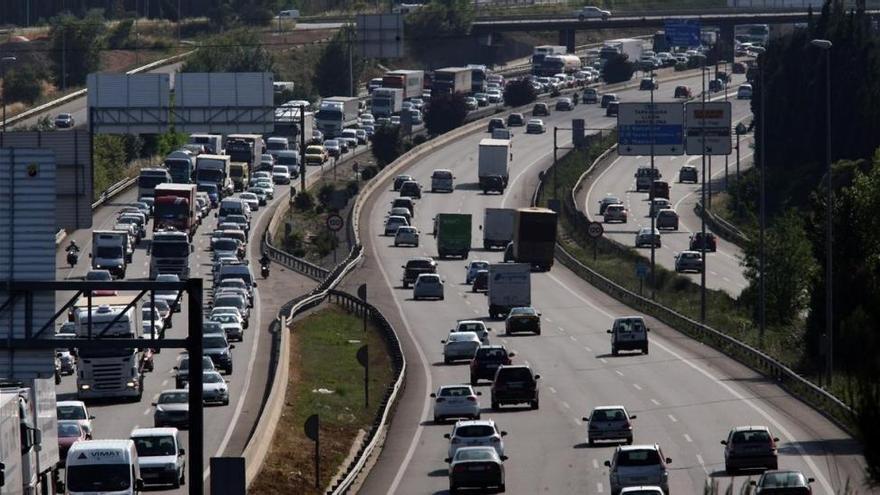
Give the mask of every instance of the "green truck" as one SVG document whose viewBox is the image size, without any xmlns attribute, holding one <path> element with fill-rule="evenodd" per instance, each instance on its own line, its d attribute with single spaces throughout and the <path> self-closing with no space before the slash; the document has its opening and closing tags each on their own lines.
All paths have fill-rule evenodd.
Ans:
<svg viewBox="0 0 880 495">
<path fill-rule="evenodd" d="M 441 259 L 451 256 L 461 256 L 463 259 L 468 257 L 471 246 L 472 223 L 470 214 L 446 213 L 439 213 L 436 218 L 436 238 L 438 249 L 438 254 Z"/>
</svg>

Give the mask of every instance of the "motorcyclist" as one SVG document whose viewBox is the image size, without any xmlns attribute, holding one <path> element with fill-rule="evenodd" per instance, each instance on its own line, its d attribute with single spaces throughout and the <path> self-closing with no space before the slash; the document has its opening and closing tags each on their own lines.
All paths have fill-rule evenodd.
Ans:
<svg viewBox="0 0 880 495">
<path fill-rule="evenodd" d="M 271 261 L 268 257 L 267 255 L 263 254 L 259 261 L 261 267 L 267 267 L 269 266 Z"/>
<path fill-rule="evenodd" d="M 66 250 L 67 254 L 72 252 L 76 254 L 79 254 L 80 250 L 75 241 L 76 240 L 71 240 L 69 245 L 67 246 Z"/>
<path fill-rule="evenodd" d="M 578 104 L 579 100 L 579 95 L 576 91 L 573 95 L 573 102 L 576 106 Z"/>
</svg>

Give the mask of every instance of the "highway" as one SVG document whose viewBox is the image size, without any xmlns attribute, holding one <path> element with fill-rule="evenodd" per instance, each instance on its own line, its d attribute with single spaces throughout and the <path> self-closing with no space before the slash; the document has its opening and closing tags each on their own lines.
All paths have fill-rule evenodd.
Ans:
<svg viewBox="0 0 880 495">
<path fill-rule="evenodd" d="M 278 311 L 277 303 L 271 307 L 263 303 L 267 298 L 278 299 L 274 294 L 285 289 L 278 274 L 265 280 L 259 278 L 259 237 L 268 224 L 273 204 L 288 200 L 288 185 L 275 186 L 275 199 L 259 209 L 252 217 L 248 251 L 249 264 L 258 284 L 254 306 L 251 310 L 250 324 L 243 342 L 235 342 L 233 351 L 234 373 L 224 377 L 229 380 L 230 406 L 206 406 L 204 417 L 205 424 L 204 445 L 205 460 L 222 455 L 239 455 L 244 448 L 261 407 L 268 376 L 271 353 L 271 337 L 266 330 Z M 151 404 L 161 391 L 175 388 L 173 368 L 184 351 L 166 350 L 154 358 L 155 370 L 146 374 L 143 399 L 139 402 L 103 401 L 89 404 L 91 413 L 96 416 L 94 430 L 96 439 L 127 438 L 132 430 L 139 427 L 152 427 L 154 409 Z M 211 271 L 210 234 L 216 225 L 215 208 L 203 221 L 195 237 L 195 253 L 191 255 L 193 276 L 204 279 L 204 302 L 207 307 L 211 296 Z M 74 238 L 81 249 L 79 264 L 73 269 L 68 268 L 63 250 L 59 248 L 56 261 L 58 280 L 82 278 L 90 268 L 88 255 L 91 251 L 91 230 L 80 230 L 72 233 L 61 246 L 66 246 L 70 238 Z M 92 230 L 112 229 L 119 209 L 136 200 L 137 190 L 136 186 L 115 197 L 110 203 L 95 210 Z M 146 247 L 152 235 L 138 245 L 128 269 L 126 280 L 145 279 L 149 276 L 149 259 Z M 189 308 L 184 297 L 181 311 L 173 316 L 173 327 L 165 333 L 167 337 L 180 338 L 185 336 Z M 76 376 L 63 376 L 62 384 L 57 387 L 57 400 L 76 399 Z M 307 176 L 311 181 L 321 173 L 321 167 L 309 167 Z M 57 294 L 56 305 L 59 309 L 71 294 Z M 182 437 L 188 446 L 188 432 L 184 431 Z M 291 292 L 283 302 L 300 294 Z M 170 492 L 187 493 L 185 487 Z"/>
<path fill-rule="evenodd" d="M 606 158 L 611 164 L 577 194 L 578 208 L 592 220 L 601 222 L 603 218 L 599 213 L 599 202 L 607 195 L 614 195 L 622 200 L 628 211 L 628 223 L 605 224 L 606 236 L 626 246 L 634 246 L 635 233 L 642 227 L 650 227 L 648 193 L 636 192 L 634 174 L 638 167 L 650 166 L 650 156 L 620 156 L 615 153 Z M 685 164 L 695 165 L 702 181 L 702 165 L 700 156 L 656 156 L 654 162 L 663 179 L 670 184 L 670 202 L 679 215 L 679 231 L 661 230 L 661 248 L 656 250 L 656 263 L 674 271 L 674 256 L 679 252 L 689 249 L 689 241 L 691 233 L 700 231 L 701 221 L 694 211 L 695 204 L 700 201 L 701 184 L 683 184 L 678 181 L 678 171 Z M 717 252 L 708 254 L 706 284 L 708 288 L 724 290 L 736 298 L 747 285 L 740 262 L 742 252 L 738 246 L 716 236 L 718 243 Z M 740 120 L 751 121 L 750 100 L 737 100 L 735 86 L 744 81 L 743 75 L 734 75 L 732 94 L 728 96 L 732 104 L 732 116 L 734 124 Z M 724 157 L 718 156 L 712 159 L 711 178 L 714 192 L 724 183 Z M 655 94 L 655 101 L 671 101 L 677 82 L 663 83 Z M 741 139 L 741 162 L 751 163 L 750 140 Z M 729 169 L 735 176 L 735 153 L 729 158 Z M 700 284 L 700 274 L 688 273 L 684 275 Z M 638 248 L 641 254 L 650 260 L 650 248 Z M 723 93 L 715 93 L 709 96 L 714 100 L 723 99 Z M 698 84 L 691 87 L 697 94 L 700 88 Z"/>
<path fill-rule="evenodd" d="M 542 313 L 543 335 L 502 337 L 503 322 L 491 321 L 492 341 L 518 353 L 513 362 L 529 364 L 540 376 L 541 409 L 506 408 L 499 412 L 489 411 L 489 386 L 480 385 L 483 419 L 493 419 L 509 434 L 505 437 L 507 493 L 528 494 L 609 493 L 608 472 L 602 463 L 612 456 L 612 446 L 587 448 L 582 419 L 595 405 L 622 404 L 639 417 L 635 423 L 635 443 L 658 443 L 671 459 L 670 493 L 702 493 L 707 476 L 724 478 L 721 441 L 733 425 L 765 424 L 781 439 L 779 467 L 800 469 L 817 479 L 813 493 L 830 494 L 848 478 L 860 482 L 863 464 L 857 443 L 826 419 L 747 368 L 649 318 L 652 354 L 611 356 L 606 330 L 614 317 L 636 313 L 588 285 L 558 263 L 550 272 L 532 274 L 532 304 Z M 439 385 L 468 382 L 467 364 L 443 365 L 441 342 L 458 318 L 488 319 L 486 295 L 471 293 L 464 283 L 465 260 L 438 260 L 439 272 L 445 281 L 445 301 L 413 301 L 411 291 L 400 288 L 401 267 L 410 256 L 436 256 L 436 244 L 430 235 L 432 217 L 439 212 L 471 213 L 474 217 L 472 246 L 482 246 L 479 226 L 484 208 L 527 206 L 537 181 L 538 172 L 550 165 L 552 134 L 528 135 L 515 128 L 510 186 L 505 195 L 482 195 L 476 188 L 477 143 L 488 134 L 478 132 L 461 138 L 427 156 L 405 171 L 427 185 L 432 169 L 451 168 L 456 176 L 456 190 L 450 194 L 425 193 L 416 205 L 415 224 L 423 233 L 420 248 L 393 248 L 391 238 L 382 236 L 384 216 L 394 196 L 389 184 L 366 203 L 360 224 L 367 260 L 348 284 L 369 283 L 372 299 L 395 326 L 409 360 L 407 384 L 377 463 L 364 483 L 361 494 L 444 494 L 448 487 L 444 433 L 451 431 L 451 425 L 433 425 L 430 395 Z M 555 112 L 544 120 L 550 126 L 569 127 L 571 118 L 586 118 L 589 127 L 608 127 L 616 123 L 595 105 L 580 105 L 572 112 Z M 501 252 L 473 249 L 470 258 L 501 261 Z M 646 101 L 647 91 L 617 91 L 623 101 Z M 675 84 L 699 85 L 699 75 Z M 736 490 L 747 480 L 746 475 L 735 477 Z"/>
</svg>

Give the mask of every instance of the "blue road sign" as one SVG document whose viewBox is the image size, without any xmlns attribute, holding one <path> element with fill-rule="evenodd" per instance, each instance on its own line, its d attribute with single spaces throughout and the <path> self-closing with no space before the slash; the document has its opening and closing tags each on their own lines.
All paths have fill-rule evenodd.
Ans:
<svg viewBox="0 0 880 495">
<path fill-rule="evenodd" d="M 699 46 L 701 43 L 701 26 L 698 20 L 671 19 L 666 21 L 664 29 L 666 41 L 672 46 L 683 47 Z"/>
<path fill-rule="evenodd" d="M 646 263 L 638 262 L 636 266 L 636 274 L 639 279 L 646 279 L 648 275 L 649 271 L 649 267 Z"/>
<path fill-rule="evenodd" d="M 652 104 L 644 102 L 626 102 L 619 105 L 618 122 L 618 154 L 632 156 L 653 154 L 667 156 L 684 154 L 684 124 L 683 105 L 678 102 L 665 102 Z"/>
</svg>

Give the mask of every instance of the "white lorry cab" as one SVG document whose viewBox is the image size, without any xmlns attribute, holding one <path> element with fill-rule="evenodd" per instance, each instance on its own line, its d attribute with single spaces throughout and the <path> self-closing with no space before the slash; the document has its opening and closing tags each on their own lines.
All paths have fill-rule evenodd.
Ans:
<svg viewBox="0 0 880 495">
<path fill-rule="evenodd" d="M 133 440 L 87 440 L 74 443 L 67 454 L 65 482 L 66 493 L 70 495 L 103 494 L 135 494 L 141 491 L 143 483 L 141 479 L 136 448 Z"/>
<path fill-rule="evenodd" d="M 178 428 L 139 428 L 132 431 L 131 436 L 138 454 L 138 462 L 144 484 L 153 484 L 170 485 L 175 488 L 179 488 L 185 481 L 185 452 L 181 445 Z"/>
</svg>

